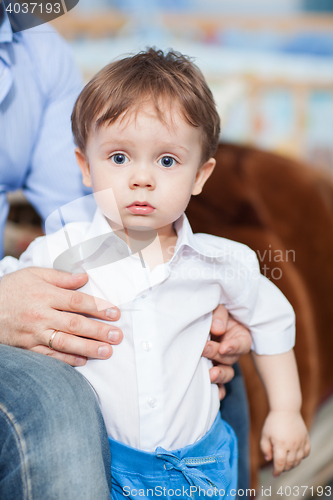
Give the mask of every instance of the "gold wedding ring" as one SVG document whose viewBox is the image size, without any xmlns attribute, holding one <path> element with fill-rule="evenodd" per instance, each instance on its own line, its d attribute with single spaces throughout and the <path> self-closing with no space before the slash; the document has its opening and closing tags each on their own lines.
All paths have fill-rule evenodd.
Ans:
<svg viewBox="0 0 333 500">
<path fill-rule="evenodd" d="M 53 341 L 55 337 L 58 332 L 58 330 L 54 330 L 49 340 L 49 343 L 48 344 L 50 349 L 53 349 L 52 344 Z"/>
</svg>

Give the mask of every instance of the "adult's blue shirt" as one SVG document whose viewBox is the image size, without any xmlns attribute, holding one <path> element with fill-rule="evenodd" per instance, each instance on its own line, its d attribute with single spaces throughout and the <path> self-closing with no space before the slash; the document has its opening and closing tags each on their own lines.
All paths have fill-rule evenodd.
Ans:
<svg viewBox="0 0 333 500">
<path fill-rule="evenodd" d="M 44 220 L 53 211 L 72 200 L 82 197 L 86 193 L 82 184 L 80 172 L 75 160 L 74 147 L 70 123 L 70 117 L 75 100 L 82 86 L 80 75 L 73 61 L 69 47 L 51 27 L 45 24 L 13 35 L 7 15 L 3 12 L 2 23 L 0 27 L 0 257 L 3 253 L 3 234 L 8 212 L 7 192 L 21 188 L 27 198 Z"/>
</svg>

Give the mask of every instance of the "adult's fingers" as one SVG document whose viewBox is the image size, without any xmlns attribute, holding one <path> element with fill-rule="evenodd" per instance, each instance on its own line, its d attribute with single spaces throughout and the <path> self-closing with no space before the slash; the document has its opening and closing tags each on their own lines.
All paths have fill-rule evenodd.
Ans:
<svg viewBox="0 0 333 500">
<path fill-rule="evenodd" d="M 73 313 L 54 311 L 49 320 L 50 324 L 50 331 L 58 330 L 68 334 L 77 335 L 80 337 L 88 338 L 102 342 L 105 342 L 113 344 L 118 344 L 122 339 L 123 335 L 121 330 L 114 325 L 107 322 L 95 320 L 79 314 Z M 44 335 L 42 343 L 47 345 L 48 341 L 47 337 L 48 331 L 46 331 Z"/>
<path fill-rule="evenodd" d="M 111 303 L 94 297 L 78 291 L 66 290 L 59 288 L 55 288 L 52 300 L 51 307 L 58 310 L 78 313 L 96 317 L 97 318 L 112 321 L 118 320 L 120 316 L 120 312 L 118 308 Z"/>
<path fill-rule="evenodd" d="M 219 379 L 229 379 L 233 378 L 233 376 L 230 372 L 228 377 L 225 372 L 223 376 L 218 366 L 215 366 L 210 369 L 210 375 L 211 383 L 215 383 L 218 387 L 219 393 L 219 400 L 221 401 L 226 395 L 225 383 L 219 382 Z"/>
<path fill-rule="evenodd" d="M 52 290 L 49 297 L 53 297 L 50 306 L 55 309 L 81 313 L 96 317 L 101 319 L 116 320 L 120 318 L 120 312 L 118 308 L 109 302 L 74 290 L 81 287 L 87 282 L 88 274 L 73 274 L 57 271 L 52 269 L 36 268 L 29 268 L 29 272 L 39 277 L 43 282 L 48 284 Z"/>
<path fill-rule="evenodd" d="M 73 286 L 71 275 L 48 269 L 29 268 L 20 270 L 4 276 L 1 281 L 0 294 L 0 320 L 2 327 L 0 333 L 0 341 L 5 344 L 28 349 L 37 349 L 37 352 L 50 353 L 41 350 L 41 345 L 48 349 L 48 343 L 53 331 L 59 329 L 62 333 L 57 350 L 61 352 L 61 346 L 64 345 L 64 355 L 73 355 L 77 357 L 98 357 L 104 359 L 110 356 L 112 351 L 110 344 L 120 343 L 122 336 L 120 330 L 108 322 L 119 318 L 120 313 L 117 308 L 99 310 L 94 298 L 81 292 L 60 288 L 53 284 L 52 280 L 57 284 L 65 286 Z M 74 276 L 77 285 L 83 285 L 86 280 L 86 276 Z M 81 336 L 92 338 L 92 343 L 83 343 Z M 105 322 L 94 321 L 85 316 L 95 316 Z M 65 362 L 75 363 L 74 359 L 65 357 Z M 104 347 L 103 354 L 98 355 L 98 347 Z M 75 311 L 72 314 L 62 311 Z M 72 337 L 66 340 L 66 335 Z M 79 337 L 75 342 L 75 335 Z"/>
<path fill-rule="evenodd" d="M 231 351 L 231 354 L 220 354 L 219 349 L 220 351 L 220 343 L 212 340 L 207 341 L 202 355 L 215 362 L 219 364 L 219 363 L 227 365 L 232 365 L 237 362 L 239 358 L 238 353 L 234 354 L 234 350 Z M 235 352 L 237 349 L 235 345 Z"/>
<path fill-rule="evenodd" d="M 222 365 L 218 365 L 213 367 L 209 370 L 211 382 L 213 383 L 220 384 L 224 384 L 230 382 L 234 376 L 234 371 L 232 367 L 230 366 Z"/>
<path fill-rule="evenodd" d="M 48 283 L 61 288 L 72 289 L 76 289 L 82 287 L 88 280 L 88 274 L 84 273 L 73 274 L 65 272 L 52 269 L 42 268 L 34 267 L 36 268 L 28 268 L 30 272 L 41 278 L 44 281 Z"/>
<path fill-rule="evenodd" d="M 38 346 L 34 347 L 31 350 L 38 353 L 50 356 L 63 362 L 74 367 L 77 366 L 82 366 L 87 363 L 87 358 L 73 355 L 67 354 L 53 350 L 43 345 Z"/>
<path fill-rule="evenodd" d="M 80 337 L 66 333 L 67 332 L 58 331 L 52 341 L 52 348 L 56 351 L 66 354 L 71 354 L 77 357 L 86 357 L 100 359 L 108 359 L 112 354 L 113 350 L 111 345 L 109 344 Z M 48 346 L 48 343 L 53 331 L 45 332 L 45 336 Z"/>
<path fill-rule="evenodd" d="M 229 313 L 226 308 L 222 305 L 219 305 L 213 312 L 211 329 L 211 333 L 217 336 L 219 336 L 225 333 L 229 317 Z"/>
<path fill-rule="evenodd" d="M 239 323 L 232 319 L 230 319 L 227 326 L 227 330 L 220 342 L 219 353 L 222 355 L 229 355 L 240 356 L 249 352 L 252 344 L 252 339 L 248 329 Z"/>
<path fill-rule="evenodd" d="M 219 400 L 222 401 L 226 395 L 226 391 L 225 386 L 224 384 L 217 384 L 219 389 Z"/>
</svg>

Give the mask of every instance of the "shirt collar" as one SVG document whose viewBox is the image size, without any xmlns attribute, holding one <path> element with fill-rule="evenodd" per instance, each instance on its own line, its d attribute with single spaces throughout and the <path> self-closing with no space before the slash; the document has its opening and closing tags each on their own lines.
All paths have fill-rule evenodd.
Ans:
<svg viewBox="0 0 333 500">
<path fill-rule="evenodd" d="M 18 42 L 21 38 L 22 35 L 20 31 L 18 31 L 15 33 L 13 32 L 11 24 L 7 13 L 5 10 L 5 6 L 3 2 L 3 0 L 0 5 L 0 10 L 2 6 L 4 16 L 3 19 L 2 24 L 0 24 L 0 43 L 12 43 L 13 41 Z M 16 20 L 13 16 L 13 22 L 16 22 Z M 19 25 L 17 25 L 17 26 L 19 30 Z"/>
<path fill-rule="evenodd" d="M 1 10 L 2 8 L 3 17 L 2 24 L 1 22 L 0 29 L 0 43 L 10 43 L 13 41 L 14 37 L 11 25 L 7 14 L 5 10 L 3 2 L 1 2 L 0 7 Z"/>
<path fill-rule="evenodd" d="M 186 246 L 190 247 L 195 249 L 195 241 L 193 233 L 191 227 L 187 218 L 185 214 L 181 214 L 183 215 L 174 223 L 174 227 L 177 233 L 177 241 L 173 257 L 170 262 L 171 262 L 176 255 Z M 105 217 L 99 208 L 97 208 L 92 222 L 87 232 L 84 237 L 84 240 L 89 240 L 104 234 L 107 235 L 114 233 L 111 227 L 107 222 Z M 119 239 L 123 244 L 127 246 L 123 241 Z"/>
<path fill-rule="evenodd" d="M 175 255 L 181 251 L 183 247 L 187 246 L 191 248 L 195 248 L 195 242 L 193 233 L 191 227 L 187 218 L 184 212 L 178 220 L 174 222 L 173 226 L 176 231 L 177 235 L 177 241 L 174 254 Z"/>
<path fill-rule="evenodd" d="M 203 238 L 198 238 L 193 233 L 189 222 L 184 212 L 178 220 L 173 223 L 177 234 L 177 241 L 173 257 L 169 262 L 171 265 L 178 258 L 186 247 L 191 249 L 198 254 L 208 258 L 219 259 L 229 253 L 227 244 L 224 249 L 221 246 L 221 238 L 219 238 L 219 245 L 215 247 L 211 244 L 207 245 Z M 109 235 L 114 232 L 106 220 L 99 208 L 96 211 L 94 218 L 84 238 L 84 240 L 92 239 L 101 235 Z M 122 245 L 128 248 L 125 242 L 117 238 L 119 241 L 119 247 L 123 251 Z M 97 249 L 98 248 L 92 249 L 92 251 Z M 98 241 L 96 238 L 96 244 Z"/>
<path fill-rule="evenodd" d="M 220 260 L 223 256 L 231 252 L 227 244 L 223 247 L 221 247 L 221 241 L 224 238 L 219 238 L 219 244 L 214 247 L 211 242 L 211 237 L 209 245 L 205 240 L 206 235 L 202 234 L 199 237 L 193 233 L 189 222 L 184 212 L 184 214 L 174 223 L 174 227 L 177 233 L 178 238 L 173 257 L 170 262 L 170 263 L 179 256 L 186 247 L 191 249 L 196 253 L 209 259 L 216 259 Z"/>
<path fill-rule="evenodd" d="M 12 30 L 6 11 L 4 9 L 4 5 L 1 1 L 0 7 L 2 11 L 3 16 L 2 23 L 0 26 L 0 105 L 6 97 L 13 84 L 13 79 L 11 69 L 11 65 L 12 65 L 8 51 L 7 45 L 13 42 L 14 36 Z"/>
<path fill-rule="evenodd" d="M 101 249 L 103 245 L 109 247 L 111 246 L 113 249 L 121 255 L 130 255 L 130 250 L 126 243 L 118 237 L 114 232 L 99 208 L 97 208 L 92 222 L 89 226 L 89 228 L 84 236 L 83 241 L 89 242 L 89 246 L 85 246 L 84 253 L 84 257 L 85 259 L 89 258 Z M 116 242 L 116 249 L 113 248 Z"/>
</svg>

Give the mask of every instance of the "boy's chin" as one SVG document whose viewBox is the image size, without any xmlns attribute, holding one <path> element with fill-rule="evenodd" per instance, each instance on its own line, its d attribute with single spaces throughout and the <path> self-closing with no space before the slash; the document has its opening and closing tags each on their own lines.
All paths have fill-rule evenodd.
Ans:
<svg viewBox="0 0 333 500">
<path fill-rule="evenodd" d="M 108 217 L 104 214 L 108 222 L 113 230 L 130 230 L 134 232 L 139 232 L 152 231 L 157 235 L 157 229 L 153 221 L 148 219 L 146 216 L 139 216 L 123 217 L 120 222 L 115 220 Z"/>
</svg>

